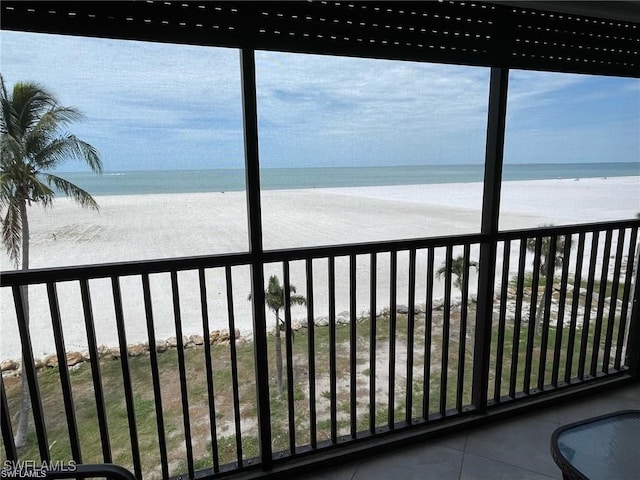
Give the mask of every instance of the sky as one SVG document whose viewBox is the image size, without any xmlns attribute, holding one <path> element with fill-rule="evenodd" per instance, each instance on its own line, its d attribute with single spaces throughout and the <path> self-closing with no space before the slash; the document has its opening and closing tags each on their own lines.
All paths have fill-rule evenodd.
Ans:
<svg viewBox="0 0 640 480">
<path fill-rule="evenodd" d="M 9 89 L 18 81 L 37 82 L 49 89 L 62 105 L 77 107 L 86 117 L 68 127 L 71 132 L 98 148 L 106 171 L 239 168 L 244 166 L 239 51 L 230 49 L 0 31 L 0 71 Z M 260 161 L 263 168 L 292 167 L 420 165 L 437 164 L 482 164 L 484 160 L 489 82 L 489 68 L 267 52 L 256 52 Z M 510 74 L 504 161 L 510 163 L 640 162 L 640 80 L 512 70 Z M 67 162 L 59 171 L 83 171 L 87 167 Z"/>
</svg>

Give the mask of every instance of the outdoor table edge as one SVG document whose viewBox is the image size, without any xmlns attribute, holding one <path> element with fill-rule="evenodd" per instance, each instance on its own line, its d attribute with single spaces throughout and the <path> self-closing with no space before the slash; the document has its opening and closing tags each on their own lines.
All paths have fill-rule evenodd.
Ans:
<svg viewBox="0 0 640 480">
<path fill-rule="evenodd" d="M 630 414 L 640 414 L 640 410 L 627 409 L 589 418 L 561 426 L 554 431 L 551 438 L 551 453 L 555 462 L 561 470 L 564 476 L 565 474 L 569 476 L 573 479 L 582 480 L 590 480 L 586 476 L 570 463 L 561 453 L 557 441 L 559 436 L 567 430 L 584 425 L 592 423 L 609 418 Z"/>
</svg>

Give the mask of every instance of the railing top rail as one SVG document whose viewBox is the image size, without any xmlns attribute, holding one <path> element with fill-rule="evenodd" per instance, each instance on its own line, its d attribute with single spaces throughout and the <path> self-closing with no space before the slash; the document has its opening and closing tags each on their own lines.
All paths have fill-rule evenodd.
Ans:
<svg viewBox="0 0 640 480">
<path fill-rule="evenodd" d="M 128 276 L 240 265 L 247 265 L 258 260 L 265 263 L 377 253 L 415 249 L 431 248 L 469 244 L 478 244 L 490 240 L 486 234 L 467 234 L 398 240 L 272 250 L 265 251 L 258 259 L 256 255 L 246 252 L 240 253 L 122 262 L 75 266 L 67 266 L 26 270 L 4 271 L 0 272 L 0 287 L 8 287 L 16 285 L 33 284 Z M 497 241 L 552 235 L 577 234 L 585 232 L 640 227 L 640 219 L 629 220 L 512 230 L 498 232 Z"/>
<path fill-rule="evenodd" d="M 106 278 L 198 269 L 240 265 L 247 265 L 256 260 L 255 255 L 248 253 L 237 253 L 206 256 L 199 256 L 86 265 L 80 266 L 67 266 L 26 270 L 4 271 L 0 273 L 0 287 L 56 281 L 73 281 L 81 279 Z M 305 247 L 265 251 L 258 260 L 267 263 L 271 262 L 343 256 L 354 254 L 364 254 L 453 245 L 461 245 L 469 243 L 480 243 L 485 237 L 479 234 L 397 240 L 312 247 Z"/>
<path fill-rule="evenodd" d="M 0 272 L 0 287 L 38 283 L 70 281 L 85 279 L 119 277 L 146 274 L 162 273 L 174 271 L 192 270 L 200 268 L 210 268 L 239 265 L 245 265 L 251 263 L 251 254 L 247 253 L 184 257 L 165 259 L 148 260 L 93 264 L 78 266 L 64 266 L 38 269 L 5 271 Z"/>
<path fill-rule="evenodd" d="M 363 254 L 382 253 L 414 249 L 430 248 L 480 243 L 487 237 L 479 233 L 473 234 L 467 234 L 433 237 L 359 243 L 312 247 L 295 248 L 265 251 L 263 257 L 265 262 L 300 260 L 310 258 L 319 258 L 334 257 Z"/>
<path fill-rule="evenodd" d="M 640 227 L 640 219 L 633 219 L 631 220 L 625 220 L 582 224 L 564 225 L 557 226 L 553 225 L 544 226 L 532 229 L 522 229 L 502 231 L 498 233 L 497 237 L 498 241 L 524 238 L 537 237 L 541 237 L 555 235 L 576 234 L 596 231 L 617 230 L 615 229 Z"/>
</svg>

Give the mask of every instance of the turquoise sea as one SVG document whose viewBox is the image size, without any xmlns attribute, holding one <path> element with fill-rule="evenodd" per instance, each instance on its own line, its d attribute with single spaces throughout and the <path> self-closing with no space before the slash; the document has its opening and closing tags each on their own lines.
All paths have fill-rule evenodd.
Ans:
<svg viewBox="0 0 640 480">
<path fill-rule="evenodd" d="M 394 185 L 480 182 L 483 178 L 484 167 L 480 165 L 423 165 L 419 166 L 351 167 L 289 168 L 262 169 L 261 174 L 261 185 L 264 190 Z M 245 189 L 245 171 L 241 169 L 212 169 L 204 170 L 140 171 L 106 172 L 99 176 L 92 173 L 60 173 L 60 175 L 95 195 L 124 195 L 162 193 L 186 193 L 232 191 L 241 191 Z M 522 180 L 630 176 L 640 176 L 640 163 L 540 164 L 508 164 L 503 167 L 503 180 Z"/>
</svg>

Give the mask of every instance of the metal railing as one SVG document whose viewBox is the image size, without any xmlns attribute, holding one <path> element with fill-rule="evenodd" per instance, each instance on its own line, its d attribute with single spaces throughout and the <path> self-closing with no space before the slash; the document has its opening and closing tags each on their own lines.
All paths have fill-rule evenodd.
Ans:
<svg viewBox="0 0 640 480">
<path fill-rule="evenodd" d="M 3 331 L 15 321 L 31 400 L 34 433 L 20 450 L 14 444 L 21 394 L 20 377 L 4 376 L 1 382 L 3 455 L 9 462 L 30 459 L 120 464 L 134 471 L 137 478 L 215 476 L 242 470 L 271 468 L 264 459 L 277 463 L 380 438 L 393 439 L 398 432 L 424 433 L 450 419 L 463 419 L 470 411 L 479 414 L 581 384 L 636 374 L 637 338 L 628 332 L 638 328 L 638 220 L 499 233 L 492 242 L 485 234 L 264 252 L 260 255 L 241 254 L 2 273 L 1 290 L 11 292 L 12 306 L 3 313 Z M 265 273 L 259 283 L 267 289 L 267 275 L 277 275 L 283 286 L 282 314 L 283 392 L 277 393 L 275 317 L 266 305 L 253 305 L 269 319 L 267 345 L 259 345 L 254 325 L 253 339 L 237 326 L 251 290 L 251 267 Z M 26 321 L 47 310 L 57 365 L 48 367 L 34 356 L 32 337 L 40 335 Z M 85 362 L 72 366 L 64 340 L 75 327 L 68 318 L 81 318 L 86 334 Z M 115 329 L 117 345 L 101 346 L 98 341 L 104 329 Z M 482 269 L 481 248 L 495 249 L 495 265 Z M 136 353 L 131 343 L 132 332 L 142 330 L 147 347 Z M 292 284 L 306 298 L 305 306 L 291 306 Z M 159 338 L 159 322 L 172 327 L 173 341 Z M 478 342 L 477 330 L 488 323 L 491 333 L 486 341 Z M 267 349 L 268 365 L 256 363 L 258 347 Z M 495 286 L 493 295 L 477 297 L 483 283 Z M 267 375 L 269 388 L 261 388 L 258 375 Z M 267 417 L 258 412 L 266 405 Z M 199 334 L 187 336 L 197 326 Z"/>
</svg>

